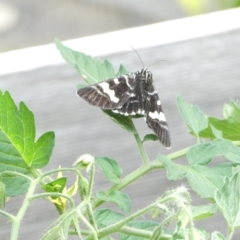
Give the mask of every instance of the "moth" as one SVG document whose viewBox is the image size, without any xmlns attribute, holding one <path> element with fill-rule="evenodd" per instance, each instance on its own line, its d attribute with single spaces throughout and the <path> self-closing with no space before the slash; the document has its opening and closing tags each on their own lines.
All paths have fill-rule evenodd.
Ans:
<svg viewBox="0 0 240 240">
<path fill-rule="evenodd" d="M 154 84 L 152 73 L 147 69 L 142 69 L 134 73 L 130 73 L 117 77 L 86 87 L 82 88 L 77 91 L 78 95 L 92 105 L 99 107 L 104 110 L 111 110 L 115 113 L 122 114 L 126 116 L 130 116 L 137 115 L 144 116 L 148 127 L 152 129 L 162 144 L 167 148 L 171 148 L 171 143 L 169 130 L 159 97 Z"/>
</svg>

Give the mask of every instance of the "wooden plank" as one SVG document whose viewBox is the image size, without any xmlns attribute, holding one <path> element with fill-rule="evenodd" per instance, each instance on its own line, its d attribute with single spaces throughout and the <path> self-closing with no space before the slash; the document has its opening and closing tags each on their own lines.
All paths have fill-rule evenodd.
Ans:
<svg viewBox="0 0 240 240">
<path fill-rule="evenodd" d="M 101 56 L 118 52 L 129 51 L 128 45 L 137 49 L 172 43 L 217 34 L 240 28 L 240 8 L 234 9 L 191 17 L 169 21 L 133 28 L 87 37 L 66 41 L 65 43 L 72 48 L 79 51 L 85 52 L 93 56 Z M 42 46 L 29 48 L 0 54 L 0 75 L 22 71 L 26 71 L 40 67 L 60 64 L 64 62 L 60 57 L 53 44 L 49 44 Z"/>
</svg>

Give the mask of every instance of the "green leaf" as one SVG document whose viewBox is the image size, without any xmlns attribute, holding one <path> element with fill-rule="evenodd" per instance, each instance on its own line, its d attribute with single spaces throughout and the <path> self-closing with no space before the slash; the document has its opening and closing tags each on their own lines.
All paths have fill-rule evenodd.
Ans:
<svg viewBox="0 0 240 240">
<path fill-rule="evenodd" d="M 222 132 L 222 137 L 229 140 L 236 141 L 240 140 L 240 109 L 239 104 L 235 101 L 232 100 L 230 104 L 225 104 L 223 110 L 223 114 L 224 118 L 223 120 L 213 117 L 209 117 L 208 120 L 209 123 L 208 128 L 205 129 L 200 132 L 200 137 L 213 139 L 215 138 L 215 134 L 212 129 L 212 127 L 217 130 L 221 132 Z"/>
<path fill-rule="evenodd" d="M 217 208 L 216 204 L 214 204 L 210 203 L 210 204 L 194 206 L 192 206 L 192 212 L 194 220 L 198 220 L 208 218 L 212 216 L 216 213 L 217 209 Z"/>
<path fill-rule="evenodd" d="M 100 228 L 108 226 L 123 219 L 124 217 L 125 216 L 117 212 L 110 210 L 106 208 L 103 209 L 100 209 L 95 211 L 94 213 L 94 217 L 98 227 Z"/>
<path fill-rule="evenodd" d="M 159 224 L 159 223 L 151 221 L 135 221 L 127 224 L 128 227 L 135 228 L 137 229 L 150 231 L 152 232 Z M 130 235 L 121 233 L 120 236 L 120 240 L 144 240 L 147 239 L 143 237 Z"/>
<path fill-rule="evenodd" d="M 181 97 L 177 97 L 177 106 L 181 115 L 183 119 L 187 125 L 193 132 L 197 137 L 198 135 L 198 133 L 202 130 L 206 128 L 207 128 L 208 124 L 206 116 L 204 114 L 197 105 L 193 105 L 188 103 Z"/>
<path fill-rule="evenodd" d="M 55 43 L 62 56 L 71 66 L 75 68 L 77 72 L 81 75 L 86 82 L 91 85 L 97 83 L 101 81 L 107 80 L 111 78 L 115 77 L 114 70 L 112 64 L 108 61 L 106 60 L 102 63 L 99 59 L 95 59 L 90 56 L 80 52 L 75 51 L 65 46 L 57 39 L 55 39 Z"/>
<path fill-rule="evenodd" d="M 223 138 L 223 136 L 222 132 L 211 125 L 210 126 L 210 127 L 214 136 L 216 137 L 214 138 Z"/>
<path fill-rule="evenodd" d="M 149 141 L 157 141 L 158 139 L 158 137 L 154 134 L 149 134 L 145 135 L 143 140 L 142 141 L 142 142 Z"/>
<path fill-rule="evenodd" d="M 220 232 L 214 231 L 211 236 L 211 240 L 226 240 L 226 239 Z"/>
<path fill-rule="evenodd" d="M 130 200 L 127 194 L 116 190 L 114 190 L 108 194 L 102 191 L 99 191 L 97 194 L 97 198 L 104 201 L 111 202 L 112 202 L 118 205 L 123 212 L 129 213 L 130 211 L 131 205 Z"/>
<path fill-rule="evenodd" d="M 114 69 L 111 63 L 106 60 L 102 63 L 99 59 L 95 59 L 90 56 L 83 53 L 72 50 L 64 45 L 56 38 L 55 43 L 62 56 L 71 66 L 75 68 L 77 72 L 81 75 L 86 82 L 91 85 L 114 77 L 119 74 L 121 75 L 127 73 L 126 68 L 121 64 L 117 74 L 114 73 Z M 102 111 L 109 116 L 114 122 L 118 124 L 124 129 L 133 134 L 135 134 L 136 130 L 132 122 L 131 118 L 118 114 L 116 114 L 109 110 Z M 82 87 L 82 85 L 79 86 Z"/>
<path fill-rule="evenodd" d="M 54 132 L 46 132 L 38 139 L 34 146 L 34 151 L 32 155 L 33 155 L 31 161 L 33 169 L 34 168 L 40 169 L 44 167 L 49 161 L 55 143 L 54 142 L 55 136 Z"/>
<path fill-rule="evenodd" d="M 161 155 L 160 154 L 156 157 L 160 160 L 167 172 L 168 179 L 171 180 L 178 180 L 184 178 L 186 174 L 186 170 L 180 165 L 176 164 L 170 160 L 167 156 Z"/>
<path fill-rule="evenodd" d="M 215 139 L 213 142 L 209 143 L 205 143 L 199 144 L 190 148 L 186 156 L 190 164 L 199 164 L 204 165 L 208 163 L 214 158 L 218 156 L 223 156 L 230 161 L 234 163 L 240 163 L 240 149 L 230 141 L 229 140 L 221 139 Z"/>
<path fill-rule="evenodd" d="M 198 165 L 197 164 L 188 166 L 177 164 L 173 162 L 166 157 L 158 156 L 159 160 L 160 160 L 167 171 L 167 176 L 169 180 L 177 180 L 181 179 L 186 176 L 189 184 L 194 191 L 203 198 L 214 198 L 214 194 L 217 190 L 221 189 L 224 184 L 224 176 L 232 176 L 232 170 L 233 164 L 227 163 L 222 163 L 212 167 L 211 168 L 206 166 Z"/>
<path fill-rule="evenodd" d="M 104 113 L 108 115 L 111 119 L 113 121 L 118 124 L 125 130 L 131 133 L 131 134 L 135 134 L 136 132 L 136 130 L 131 118 L 132 117 L 129 117 L 114 113 L 110 110 L 103 110 Z"/>
<path fill-rule="evenodd" d="M 235 228 L 239 228 L 240 226 L 240 203 L 239 205 L 240 199 L 240 166 L 237 166 L 233 171 L 233 175 L 229 177 L 230 176 L 226 176 L 224 185 L 223 185 L 222 189 L 218 189 L 218 191 L 216 191 L 215 199 L 218 206 L 228 224 L 229 228 L 232 230 Z"/>
<path fill-rule="evenodd" d="M 18 110 L 8 91 L 4 95 L 0 90 L 0 172 L 7 171 L 15 171 L 23 173 L 30 173 L 30 168 L 41 168 L 45 166 L 48 162 L 52 152 L 54 144 L 54 132 L 48 132 L 44 134 L 35 142 L 35 126 L 33 114 L 22 101 Z"/>
<path fill-rule="evenodd" d="M 130 72 L 121 64 L 117 73 L 115 76 L 117 77 L 128 73 Z"/>
<path fill-rule="evenodd" d="M 187 172 L 186 176 L 189 184 L 194 191 L 203 198 L 214 198 L 214 193 L 222 187 L 224 183 L 224 179 L 223 176 L 230 176 L 231 174 L 231 170 L 233 165 L 224 163 L 222 163 L 210 168 L 210 167 L 203 166 L 199 165 L 195 165 L 187 168 Z"/>
<path fill-rule="evenodd" d="M 96 157 L 95 160 L 96 164 L 101 168 L 104 174 L 109 181 L 113 183 L 118 183 L 120 182 L 120 178 L 123 171 L 122 169 L 115 160 L 112 159 L 107 157 Z"/>
<path fill-rule="evenodd" d="M 4 176 L 2 180 L 5 185 L 6 189 L 6 196 L 11 197 L 13 197 L 21 195 L 27 192 L 28 189 L 30 184 L 28 180 L 25 178 L 11 174 L 5 175 L 4 173 Z"/>
<path fill-rule="evenodd" d="M 62 177 L 60 178 L 59 178 L 49 183 L 42 186 L 42 190 L 43 189 L 47 192 L 53 192 L 62 193 L 63 190 L 66 186 L 67 179 L 66 177 Z M 58 197 L 54 197 L 52 198 L 56 198 Z"/>
</svg>

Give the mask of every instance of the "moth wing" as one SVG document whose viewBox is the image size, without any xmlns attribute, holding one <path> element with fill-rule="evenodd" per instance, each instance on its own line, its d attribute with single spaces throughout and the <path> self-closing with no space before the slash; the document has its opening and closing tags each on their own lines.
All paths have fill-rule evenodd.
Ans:
<svg viewBox="0 0 240 240">
<path fill-rule="evenodd" d="M 146 122 L 148 126 L 152 129 L 157 136 L 160 141 L 166 148 L 170 148 L 171 146 L 170 134 L 168 126 L 161 104 L 159 97 L 156 91 L 154 91 L 154 94 L 150 95 L 150 96 L 148 100 L 148 111 L 146 115 Z"/>
<path fill-rule="evenodd" d="M 84 99 L 89 103 L 95 106 L 97 106 L 103 109 L 110 109 L 112 110 L 121 108 L 128 100 L 131 97 L 132 93 L 131 89 L 134 89 L 134 83 L 133 79 L 129 79 L 127 78 L 129 77 L 124 75 L 117 78 L 107 80 L 91 86 L 79 89 L 77 92 L 78 95 Z M 130 81 L 132 85 L 128 85 L 130 84 Z M 128 87 L 131 86 L 131 88 Z"/>
<path fill-rule="evenodd" d="M 137 95 L 136 97 L 135 94 L 131 94 L 133 95 L 124 103 L 122 107 L 118 109 L 114 109 L 113 112 L 119 113 L 124 115 L 126 116 L 139 115 L 144 116 L 145 114 L 145 109 L 142 108 L 141 103 Z"/>
</svg>

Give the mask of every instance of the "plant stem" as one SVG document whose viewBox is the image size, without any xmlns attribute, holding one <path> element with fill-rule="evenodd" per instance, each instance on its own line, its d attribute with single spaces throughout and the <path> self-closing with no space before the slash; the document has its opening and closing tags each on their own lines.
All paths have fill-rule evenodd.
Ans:
<svg viewBox="0 0 240 240">
<path fill-rule="evenodd" d="M 175 152 L 168 155 L 167 156 L 169 159 L 174 160 L 182 157 L 185 156 L 188 151 L 191 147 L 189 147 L 184 149 L 183 149 Z"/>
<path fill-rule="evenodd" d="M 226 239 L 227 240 L 231 240 L 233 236 L 234 232 L 234 231 L 229 225 L 228 228 L 228 235 Z"/>
<path fill-rule="evenodd" d="M 154 161 L 152 161 L 145 165 L 143 165 L 131 173 L 123 179 L 120 182 L 120 183 L 114 185 L 109 189 L 105 192 L 108 194 L 114 190 L 120 190 L 122 189 L 142 176 L 151 170 L 153 165 L 154 165 Z M 93 210 L 94 209 L 99 206 L 104 202 L 103 200 L 99 200 L 97 199 L 94 204 L 93 206 Z"/>
<path fill-rule="evenodd" d="M 141 155 L 143 162 L 143 163 L 145 166 L 148 162 L 149 164 L 149 159 L 146 151 L 140 138 L 138 133 L 136 132 L 134 135 L 136 141 Z"/>
<path fill-rule="evenodd" d="M 150 239 L 151 235 L 152 235 L 152 231 L 144 230 L 133 228 L 127 226 L 123 226 L 125 227 L 121 227 L 123 228 L 119 230 L 119 232 L 124 233 L 130 235 L 136 236 L 137 237 L 141 237 L 141 238 L 143 237 L 149 239 Z"/>
<path fill-rule="evenodd" d="M 79 217 L 86 226 L 90 229 L 92 234 L 91 233 L 91 237 L 92 235 L 94 240 L 98 240 L 98 238 L 97 233 L 95 228 L 94 230 L 94 228 L 87 220 L 81 212 L 82 211 L 78 209 L 77 212 Z"/>
<path fill-rule="evenodd" d="M 167 202 L 172 200 L 177 201 L 179 201 L 178 195 L 180 191 L 170 191 L 170 192 L 166 194 L 167 193 L 164 194 L 153 203 L 142 209 L 123 219 L 118 222 L 106 227 L 101 229 L 98 236 L 100 238 L 115 232 L 117 231 L 121 231 L 121 228 L 128 223 L 147 213 L 153 209 L 153 208 L 163 204 Z M 145 234 L 144 235 L 149 233 L 146 231 L 141 233 Z M 132 234 L 135 235 L 135 233 L 133 230 Z M 183 191 L 181 190 L 180 190 L 181 193 Z"/>
<path fill-rule="evenodd" d="M 79 222 L 77 216 L 75 215 L 74 214 L 73 223 L 75 230 L 75 232 L 78 236 L 80 240 L 83 239 L 82 236 L 82 232 L 79 226 Z M 70 232 L 69 233 L 70 235 Z"/>
<path fill-rule="evenodd" d="M 12 222 L 16 221 L 15 220 L 15 216 L 9 213 L 2 210 L 0 210 L 0 214 L 7 218 Z"/>
<path fill-rule="evenodd" d="M 39 182 L 39 179 L 33 179 L 35 180 L 31 180 L 31 184 L 30 184 L 29 188 L 22 205 L 14 221 L 13 220 L 11 235 L 10 240 L 16 240 L 18 239 L 18 235 L 21 222 L 30 204 L 31 198 L 33 195 L 36 187 Z"/>
<path fill-rule="evenodd" d="M 74 213 L 75 215 L 75 209 L 71 209 L 70 211 L 66 211 L 56 220 L 55 221 L 52 225 L 53 227 L 50 226 L 48 229 L 48 230 L 44 235 L 42 239 L 52 239 L 51 236 L 56 233 L 56 232 L 61 231 L 61 226 L 63 226 L 68 219 L 71 218 Z"/>
<path fill-rule="evenodd" d="M 148 164 L 143 165 L 128 175 L 117 184 L 116 184 L 106 191 L 106 193 L 109 193 L 114 190 L 120 190 L 124 188 L 144 175 L 151 171 L 151 170 L 163 168 L 163 166 L 161 162 L 157 159 L 156 160 L 146 163 Z M 187 149 L 184 149 L 168 155 L 167 157 L 171 159 L 172 160 L 174 160 L 186 155 L 187 152 L 189 148 L 185 148 Z M 93 210 L 94 209 L 102 204 L 105 201 L 100 200 L 96 200 L 93 206 Z"/>
<path fill-rule="evenodd" d="M 91 225 L 92 225 L 96 232 L 97 231 L 98 231 L 97 225 L 94 218 L 93 213 L 93 211 L 91 203 L 92 192 L 94 181 L 95 168 L 95 164 L 93 163 L 91 166 L 90 173 L 89 184 L 85 200 L 87 204 L 86 205 L 89 221 Z"/>
<path fill-rule="evenodd" d="M 87 202 L 90 202 L 92 194 L 92 192 L 94 181 L 95 168 L 95 164 L 93 162 L 91 165 L 90 171 L 89 184 L 88 189 L 86 194 L 86 198 Z"/>
<path fill-rule="evenodd" d="M 74 200 L 72 198 L 65 194 L 54 192 L 45 192 L 47 193 L 42 193 L 33 195 L 30 199 L 29 197 L 29 201 L 32 201 L 39 198 L 50 197 L 58 197 L 65 198 L 69 201 L 71 208 L 74 208 Z"/>
</svg>

